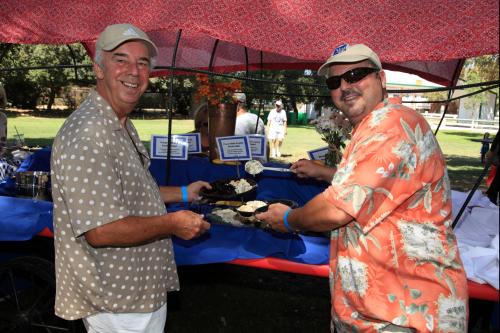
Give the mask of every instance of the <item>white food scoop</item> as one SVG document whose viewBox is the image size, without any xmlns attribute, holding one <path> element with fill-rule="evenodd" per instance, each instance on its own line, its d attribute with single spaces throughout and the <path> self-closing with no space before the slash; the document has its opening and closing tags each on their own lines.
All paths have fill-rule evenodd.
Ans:
<svg viewBox="0 0 500 333">
<path fill-rule="evenodd" d="M 263 166 L 262 163 L 256 160 L 251 160 L 245 163 L 245 171 L 250 174 L 254 176 L 254 175 L 262 173 L 265 170 L 283 172 L 293 172 L 288 168 L 268 167 Z"/>
</svg>

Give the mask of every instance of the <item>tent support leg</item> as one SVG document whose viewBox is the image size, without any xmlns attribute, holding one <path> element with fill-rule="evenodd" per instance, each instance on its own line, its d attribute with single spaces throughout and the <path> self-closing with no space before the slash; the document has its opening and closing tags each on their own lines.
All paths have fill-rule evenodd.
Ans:
<svg viewBox="0 0 500 333">
<path fill-rule="evenodd" d="M 168 185 L 169 183 L 171 163 L 171 143 L 172 123 L 172 119 L 174 110 L 173 99 L 173 94 L 174 74 L 176 63 L 176 57 L 182 33 L 182 29 L 180 29 L 177 34 L 176 42 L 173 53 L 172 60 L 172 66 L 170 79 L 169 90 L 169 100 L 167 112 L 168 118 L 168 141 L 167 150 L 166 173 L 166 180 L 165 184 Z"/>
</svg>

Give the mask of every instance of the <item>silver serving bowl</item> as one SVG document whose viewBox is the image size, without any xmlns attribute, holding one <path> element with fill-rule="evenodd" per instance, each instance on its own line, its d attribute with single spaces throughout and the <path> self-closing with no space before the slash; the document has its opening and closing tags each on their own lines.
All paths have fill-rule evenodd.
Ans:
<svg viewBox="0 0 500 333">
<path fill-rule="evenodd" d="M 16 186 L 17 196 L 24 197 L 29 197 L 34 199 L 43 200 L 51 200 L 51 194 L 50 173 L 42 171 L 28 171 L 24 172 L 17 172 L 15 176 L 16 182 Z"/>
</svg>

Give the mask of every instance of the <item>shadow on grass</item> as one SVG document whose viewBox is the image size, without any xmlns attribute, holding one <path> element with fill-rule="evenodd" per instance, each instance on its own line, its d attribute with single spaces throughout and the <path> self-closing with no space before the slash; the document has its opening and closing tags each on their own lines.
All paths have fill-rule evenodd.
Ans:
<svg viewBox="0 0 500 333">
<path fill-rule="evenodd" d="M 478 140 L 482 139 L 484 134 L 483 133 L 467 132 L 446 131 L 446 135 L 451 137 L 453 136 L 462 138 L 466 138 L 468 141 L 475 142 L 479 142 L 476 140 Z M 495 135 L 495 133 L 489 132 L 490 134 L 490 138 L 493 138 Z"/>
<path fill-rule="evenodd" d="M 461 131 L 442 131 L 445 132 L 447 135 L 452 136 L 470 138 L 482 138 L 484 134 L 480 133 L 471 132 Z"/>
<path fill-rule="evenodd" d="M 453 155 L 445 155 L 448 168 L 448 172 L 450 179 L 451 189 L 464 192 L 467 192 L 471 190 L 481 174 L 484 167 L 478 158 L 468 157 Z M 486 190 L 486 186 L 483 178 L 480 187 L 481 190 Z"/>
<path fill-rule="evenodd" d="M 37 146 L 42 147 L 51 147 L 53 142 L 53 138 L 26 138 L 25 140 L 25 144 L 30 147 L 33 147 Z"/>
<path fill-rule="evenodd" d="M 315 127 L 315 125 L 309 124 L 288 124 L 287 127 L 293 128 L 297 128 L 314 129 Z"/>
</svg>

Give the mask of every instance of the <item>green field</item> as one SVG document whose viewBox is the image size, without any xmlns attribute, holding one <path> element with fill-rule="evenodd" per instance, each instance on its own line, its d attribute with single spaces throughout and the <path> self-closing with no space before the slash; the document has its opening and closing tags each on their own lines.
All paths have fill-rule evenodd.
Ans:
<svg viewBox="0 0 500 333">
<path fill-rule="evenodd" d="M 470 190 L 483 169 L 479 159 L 480 143 L 472 141 L 472 139 L 481 139 L 483 134 L 463 131 L 439 131 L 437 139 L 446 157 L 453 189 L 464 191 Z M 30 146 L 46 146 L 51 145 L 53 139 L 65 118 L 51 118 L 24 116 L 9 117 L 8 128 L 8 139 L 13 140 L 16 131 L 24 135 L 26 144 Z M 325 145 L 312 126 L 289 126 L 288 135 L 285 140 L 282 151 L 284 155 L 280 160 L 284 162 L 292 162 L 300 158 L 307 158 L 306 151 L 321 147 Z M 138 119 L 133 121 L 138 130 L 142 141 L 149 147 L 150 138 L 152 134 L 165 135 L 168 131 L 168 123 L 167 119 L 143 120 Z M 172 133 L 176 134 L 187 133 L 194 129 L 193 120 L 172 120 Z"/>
</svg>

